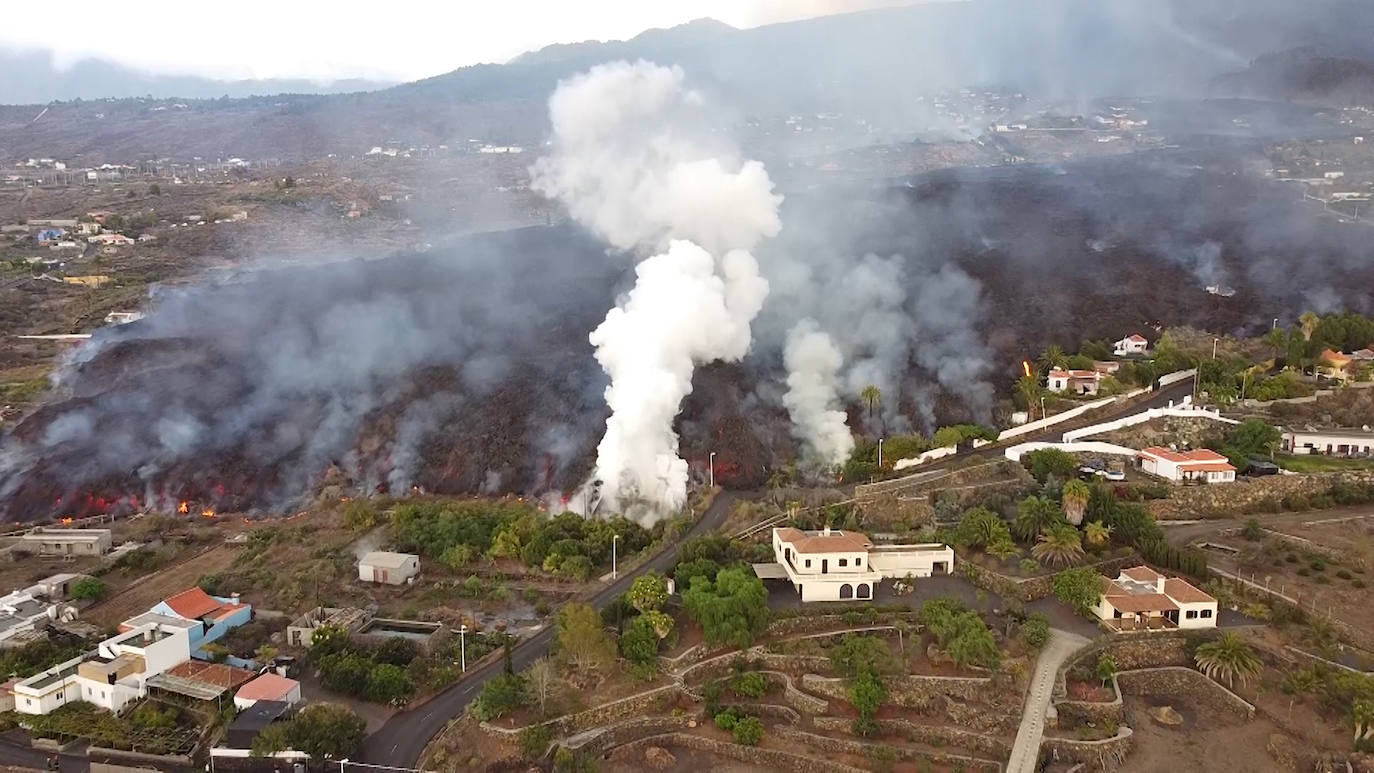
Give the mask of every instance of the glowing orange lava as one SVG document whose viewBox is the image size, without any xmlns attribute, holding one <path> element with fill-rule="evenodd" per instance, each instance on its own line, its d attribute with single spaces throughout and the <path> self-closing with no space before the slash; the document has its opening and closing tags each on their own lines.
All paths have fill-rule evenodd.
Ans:
<svg viewBox="0 0 1374 773">
<path fill-rule="evenodd" d="M 180 514 L 185 514 L 189 513 L 189 506 L 187 501 L 181 501 L 176 511 Z"/>
<path fill-rule="evenodd" d="M 1031 368 L 1029 362 L 1023 359 L 1023 370 L 1026 377 L 1031 377 Z"/>
<path fill-rule="evenodd" d="M 201 515 L 207 518 L 213 518 L 217 515 L 214 509 L 206 509 L 202 510 Z"/>
</svg>

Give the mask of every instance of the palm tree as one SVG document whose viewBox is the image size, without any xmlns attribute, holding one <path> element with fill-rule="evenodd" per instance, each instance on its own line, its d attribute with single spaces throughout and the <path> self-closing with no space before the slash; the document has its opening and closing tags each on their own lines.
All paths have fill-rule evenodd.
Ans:
<svg viewBox="0 0 1374 773">
<path fill-rule="evenodd" d="M 1234 686 L 1236 679 L 1243 685 L 1260 672 L 1261 663 L 1250 647 L 1237 634 L 1229 632 L 1212 641 L 1198 646 L 1195 655 L 1195 661 L 1200 670 L 1207 676 L 1218 681 L 1224 678 L 1229 688 Z"/>
<path fill-rule="evenodd" d="M 991 543 L 985 548 L 985 552 L 1003 561 L 1016 557 L 1019 553 L 1019 549 L 1010 541 L 1004 537 L 1004 538 Z"/>
<path fill-rule="evenodd" d="M 1043 388 L 1039 380 L 1034 376 L 1022 376 L 1018 382 L 1018 391 L 1025 400 L 1028 412 L 1033 415 L 1034 409 L 1043 393 Z"/>
<path fill-rule="evenodd" d="M 1282 690 L 1290 695 L 1290 701 L 1288 709 L 1290 716 L 1294 702 L 1303 698 L 1308 695 L 1317 693 L 1322 685 L 1322 681 L 1314 669 L 1300 668 L 1286 674 L 1282 684 Z"/>
<path fill-rule="evenodd" d="M 1109 540 L 1114 526 L 1104 524 L 1100 521 L 1091 521 L 1084 528 L 1084 535 L 1085 539 L 1089 545 L 1101 547 Z"/>
<path fill-rule="evenodd" d="M 1310 340 L 1316 328 L 1320 322 L 1320 317 L 1311 311 L 1305 311 L 1299 318 L 1299 322 L 1304 340 Z"/>
<path fill-rule="evenodd" d="M 1039 359 L 1039 363 L 1047 369 L 1060 368 L 1067 366 L 1068 357 L 1060 346 L 1056 344 L 1050 344 L 1042 354 Z"/>
<path fill-rule="evenodd" d="M 1360 699 L 1355 702 L 1352 708 L 1352 718 L 1354 726 L 1354 739 L 1358 747 L 1361 742 L 1367 742 L 1374 738 L 1374 701 L 1366 699 Z"/>
<path fill-rule="evenodd" d="M 1062 511 L 1051 499 L 1035 496 L 1031 496 L 1019 501 L 1017 508 L 1017 515 L 1010 529 L 1023 540 L 1030 541 L 1057 523 L 1062 522 Z"/>
<path fill-rule="evenodd" d="M 1071 565 L 1079 561 L 1084 555 L 1079 532 L 1069 524 L 1057 524 L 1050 527 L 1048 531 L 1040 536 L 1038 543 L 1032 549 L 1032 555 L 1037 559 L 1049 565 Z"/>
<path fill-rule="evenodd" d="M 860 398 L 868 405 L 869 417 L 870 421 L 872 421 L 876 407 L 882 405 L 882 394 L 880 389 L 876 385 L 870 384 L 861 389 Z"/>
<path fill-rule="evenodd" d="M 1091 488 L 1081 480 L 1075 478 L 1065 482 L 1062 489 L 1061 500 L 1066 518 L 1070 524 L 1077 526 L 1081 524 L 1091 496 Z"/>
<path fill-rule="evenodd" d="M 1287 342 L 1287 335 L 1286 330 L 1274 327 L 1264 337 L 1264 341 L 1273 351 L 1273 355 L 1276 361 L 1286 346 Z"/>
</svg>

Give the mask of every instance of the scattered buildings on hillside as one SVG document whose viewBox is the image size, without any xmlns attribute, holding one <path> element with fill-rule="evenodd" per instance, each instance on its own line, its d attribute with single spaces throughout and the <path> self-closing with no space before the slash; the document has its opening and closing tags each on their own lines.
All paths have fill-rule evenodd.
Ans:
<svg viewBox="0 0 1374 773">
<path fill-rule="evenodd" d="M 806 532 L 793 528 L 774 528 L 772 541 L 776 563 L 754 564 L 755 573 L 762 579 L 788 580 L 804 602 L 871 599 L 877 586 L 884 578 L 929 577 L 935 574 L 948 574 L 953 571 L 954 551 L 949 546 L 938 543 L 875 546 L 866 536 L 857 532 L 827 529 Z"/>
<path fill-rule="evenodd" d="M 1368 426 L 1360 428 L 1352 428 L 1323 430 L 1309 429 L 1304 430 L 1286 429 L 1281 432 L 1280 449 L 1288 453 L 1304 455 L 1311 454 L 1323 454 L 1345 456 L 1374 455 L 1374 431 Z"/>
<path fill-rule="evenodd" d="M 1052 392 L 1080 395 L 1097 395 L 1103 375 L 1099 370 L 1068 370 L 1056 368 L 1047 373 L 1046 388 Z"/>
<path fill-rule="evenodd" d="M 354 634 L 366 624 L 372 617 L 368 611 L 351 607 L 338 608 L 316 607 L 295 620 L 287 627 L 287 642 L 288 646 L 307 648 L 311 645 L 314 631 L 325 626 L 335 627 L 350 635 Z"/>
<path fill-rule="evenodd" d="M 112 545 L 112 532 L 108 529 L 68 529 L 39 527 L 23 535 L 20 539 L 21 544 L 42 555 L 75 556 L 99 556 L 109 551 Z"/>
<path fill-rule="evenodd" d="M 29 641 L 29 637 L 24 635 L 43 629 L 50 623 L 56 621 L 68 621 L 76 618 L 76 608 L 60 603 L 53 603 L 34 593 L 32 588 L 24 591 L 14 591 L 0 598 L 0 647 L 19 646 Z"/>
<path fill-rule="evenodd" d="M 1200 482 L 1213 483 L 1234 482 L 1236 470 L 1224 456 L 1209 449 L 1178 451 L 1156 446 L 1139 451 L 1138 456 L 1143 471 L 1175 482 Z"/>
<path fill-rule="evenodd" d="M 1139 334 L 1131 334 L 1114 343 L 1114 355 L 1120 356 L 1142 355 L 1148 351 L 1148 340 Z"/>
<path fill-rule="evenodd" d="M 419 571 L 419 559 L 417 555 L 384 551 L 374 551 L 364 555 L 358 563 L 360 581 L 397 585 L 413 582 Z"/>
<path fill-rule="evenodd" d="M 1108 627 L 1117 631 L 1176 628 L 1190 629 L 1215 627 L 1217 623 L 1218 605 L 1216 599 L 1182 579 L 1167 577 L 1144 565 L 1123 570 L 1115 580 L 1108 581 L 1093 612 Z"/>
</svg>

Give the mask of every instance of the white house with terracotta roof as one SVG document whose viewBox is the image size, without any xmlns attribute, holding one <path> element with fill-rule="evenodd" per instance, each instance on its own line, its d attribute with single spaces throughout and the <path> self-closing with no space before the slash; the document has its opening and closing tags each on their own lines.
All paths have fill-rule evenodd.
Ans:
<svg viewBox="0 0 1374 773">
<path fill-rule="evenodd" d="M 1225 456 L 1209 449 L 1202 449 L 1187 451 L 1176 451 L 1162 447 L 1150 447 L 1137 452 L 1143 471 L 1175 482 L 1198 481 L 1210 483 L 1235 482 L 1236 471 Z"/>
<path fill-rule="evenodd" d="M 1099 389 L 1103 373 L 1097 370 L 1070 370 L 1055 368 L 1049 371 L 1046 378 L 1046 388 L 1051 392 L 1081 395 L 1096 395 Z"/>
<path fill-rule="evenodd" d="M 1148 340 L 1139 334 L 1131 334 L 1114 343 L 1114 354 L 1117 356 L 1123 356 L 1140 355 L 1146 353 L 1148 349 Z"/>
<path fill-rule="evenodd" d="M 199 587 L 193 587 L 167 598 L 152 608 L 149 613 L 200 623 L 189 631 L 192 652 L 198 652 L 201 647 L 218 639 L 231 629 L 249 622 L 252 618 L 252 608 L 235 594 L 229 597 L 212 596 Z"/>
<path fill-rule="evenodd" d="M 804 602 L 871 599 L 877 586 L 884 578 L 921 577 L 952 573 L 954 563 L 954 550 L 941 543 L 875 546 L 863 533 L 826 528 L 819 531 L 807 531 L 786 527 L 773 529 L 772 538 L 776 564 L 755 564 L 755 571 L 762 579 L 787 579 Z"/>
<path fill-rule="evenodd" d="M 1219 608 L 1216 599 L 1182 579 L 1163 575 L 1144 565 L 1122 570 L 1116 579 L 1107 582 L 1097 605 L 1093 610 L 1094 614 L 1109 627 L 1117 631 L 1174 628 L 1191 629 L 1216 627 Z"/>
<path fill-rule="evenodd" d="M 234 698 L 234 704 L 240 710 L 245 710 L 259 701 L 278 701 L 293 706 L 301 702 L 302 698 L 300 682 L 271 672 L 266 672 L 239 688 Z"/>
</svg>

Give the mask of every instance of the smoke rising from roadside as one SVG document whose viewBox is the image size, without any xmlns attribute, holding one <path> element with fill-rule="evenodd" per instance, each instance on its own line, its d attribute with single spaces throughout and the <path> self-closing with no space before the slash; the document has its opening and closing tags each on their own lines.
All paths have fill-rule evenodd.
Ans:
<svg viewBox="0 0 1374 773">
<path fill-rule="evenodd" d="M 843 362 L 841 353 L 829 336 L 819 328 L 815 320 L 803 319 L 789 332 L 784 351 L 788 390 L 782 398 L 793 424 L 793 434 L 801 445 L 801 457 L 805 463 L 833 467 L 843 463 L 854 449 L 854 442 L 838 400 L 839 370 Z"/>
<path fill-rule="evenodd" d="M 589 336 L 599 363 L 612 380 L 604 395 L 611 412 L 598 450 L 594 478 L 602 483 L 601 498 L 610 508 L 627 508 L 643 502 L 653 510 L 676 510 L 684 504 L 690 468 L 680 456 L 673 421 L 690 389 L 695 366 L 716 360 L 737 361 L 749 351 L 751 324 L 769 291 L 749 248 L 779 231 L 778 197 L 761 163 L 739 160 L 727 149 L 703 140 L 693 126 L 702 117 L 703 97 L 685 86 L 682 70 L 642 62 L 605 64 L 561 83 L 549 102 L 553 133 L 552 150 L 532 167 L 533 188 L 564 203 L 574 218 L 622 250 L 664 250 L 638 263 L 635 285 Z"/>
</svg>

